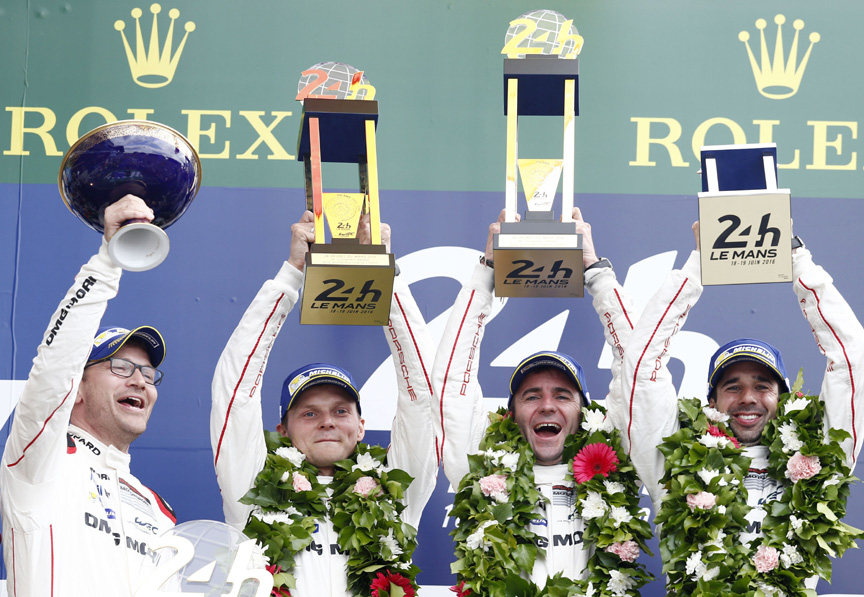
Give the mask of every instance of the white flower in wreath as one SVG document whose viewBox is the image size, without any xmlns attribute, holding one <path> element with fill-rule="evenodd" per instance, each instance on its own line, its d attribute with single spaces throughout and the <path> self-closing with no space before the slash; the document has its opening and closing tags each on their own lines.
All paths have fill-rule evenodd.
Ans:
<svg viewBox="0 0 864 597">
<path fill-rule="evenodd" d="M 582 516 L 583 520 L 588 520 L 603 516 L 608 509 L 608 506 L 605 502 L 600 494 L 589 490 L 583 502 Z"/>
<path fill-rule="evenodd" d="M 780 437 L 783 444 L 783 453 L 795 452 L 801 449 L 804 445 L 797 433 L 797 427 L 795 423 L 790 421 L 785 423 L 780 426 L 779 431 Z"/>
<path fill-rule="evenodd" d="M 714 579 L 718 576 L 720 571 L 719 567 L 714 567 L 709 569 L 702 575 L 701 580 L 708 582 Z"/>
<path fill-rule="evenodd" d="M 604 486 L 608 494 L 613 495 L 619 493 L 624 493 L 625 488 L 624 484 L 619 482 L 604 480 Z"/>
<path fill-rule="evenodd" d="M 290 513 L 287 511 L 269 512 L 256 512 L 252 515 L 266 524 L 271 525 L 277 522 L 285 524 L 289 524 L 292 522 Z M 296 509 L 290 508 L 296 512 Z"/>
<path fill-rule="evenodd" d="M 519 454 L 514 452 L 509 452 L 504 454 L 501 459 L 501 465 L 506 468 L 514 471 L 517 469 L 519 460 Z"/>
<path fill-rule="evenodd" d="M 482 523 L 477 530 L 466 538 L 466 545 L 468 549 L 475 550 L 482 546 L 483 550 L 487 551 L 491 545 L 485 541 L 485 529 L 496 524 L 496 520 L 490 520 Z"/>
<path fill-rule="evenodd" d="M 609 570 L 610 578 L 607 587 L 615 596 L 624 596 L 637 583 L 631 577 L 617 570 Z"/>
<path fill-rule="evenodd" d="M 391 556 L 391 560 L 396 558 L 404 552 L 392 533 L 394 529 L 390 528 L 387 536 L 381 536 L 379 539 L 380 543 L 386 547 L 390 552 Z"/>
<path fill-rule="evenodd" d="M 833 474 L 829 479 L 825 481 L 824 486 L 827 487 L 839 484 L 841 480 L 840 476 L 837 474 Z"/>
<path fill-rule="evenodd" d="M 797 398 L 793 400 L 786 403 L 784 411 L 784 415 L 788 415 L 793 412 L 803 409 L 810 405 L 810 401 L 806 398 Z"/>
<path fill-rule="evenodd" d="M 599 431 L 608 433 L 612 431 L 613 427 L 611 420 L 602 411 L 596 410 L 585 410 L 583 413 L 582 429 L 590 433 Z"/>
<path fill-rule="evenodd" d="M 492 466 L 497 466 L 501 464 L 501 458 L 507 453 L 503 450 L 494 450 L 490 448 L 483 452 L 483 456 L 487 459 Z"/>
<path fill-rule="evenodd" d="M 707 568 L 702 560 L 702 555 L 701 551 L 697 551 L 690 554 L 687 559 L 685 565 L 685 572 L 695 580 L 703 577 L 707 571 Z"/>
<path fill-rule="evenodd" d="M 780 555 L 780 561 L 784 568 L 789 568 L 792 566 L 799 564 L 803 562 L 803 558 L 793 545 L 785 544 Z"/>
<path fill-rule="evenodd" d="M 622 524 L 627 523 L 631 521 L 633 517 L 629 512 L 626 507 L 619 506 L 612 508 L 610 515 L 613 521 L 615 527 L 618 528 Z"/>
<path fill-rule="evenodd" d="M 725 552 L 724 541 L 727 535 L 722 529 L 717 529 L 712 532 L 712 539 L 706 543 L 703 547 L 713 547 L 720 552 Z"/>
<path fill-rule="evenodd" d="M 729 415 L 708 406 L 703 407 L 704 413 L 708 419 L 714 422 L 719 422 L 724 423 L 729 420 Z"/>
<path fill-rule="evenodd" d="M 294 467 L 300 467 L 302 463 L 306 458 L 304 454 L 301 451 L 294 447 L 288 447 L 282 446 L 275 451 L 276 455 L 288 460 Z"/>
<path fill-rule="evenodd" d="M 363 472 L 375 471 L 380 474 L 384 469 L 376 459 L 368 453 L 364 452 L 357 455 L 357 463 L 352 466 L 352 471 L 359 470 Z"/>
<path fill-rule="evenodd" d="M 729 442 L 728 438 L 716 436 L 706 433 L 701 436 L 698 441 L 703 445 L 709 448 L 723 448 L 727 446 Z"/>
<path fill-rule="evenodd" d="M 248 565 L 250 569 L 265 569 L 270 563 L 270 559 L 264 554 L 269 547 L 268 545 L 263 545 L 256 540 L 251 551 Z"/>
<path fill-rule="evenodd" d="M 697 474 L 702 481 L 706 488 L 710 485 L 711 481 L 715 478 L 720 474 L 719 470 L 709 469 L 703 469 L 697 472 Z"/>
</svg>

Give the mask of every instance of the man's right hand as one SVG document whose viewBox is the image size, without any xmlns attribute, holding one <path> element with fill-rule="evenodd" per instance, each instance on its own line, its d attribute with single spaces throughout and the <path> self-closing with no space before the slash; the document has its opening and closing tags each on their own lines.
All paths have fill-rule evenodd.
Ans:
<svg viewBox="0 0 864 597">
<path fill-rule="evenodd" d="M 302 273 L 305 268 L 305 257 L 309 250 L 310 244 L 315 242 L 314 214 L 308 210 L 304 212 L 299 221 L 291 226 L 291 244 L 288 262 Z"/>
<path fill-rule="evenodd" d="M 104 217 L 104 238 L 106 242 L 110 240 L 123 224 L 130 220 L 151 222 L 155 215 L 152 209 L 141 199 L 133 195 L 127 195 L 105 208 Z"/>
</svg>

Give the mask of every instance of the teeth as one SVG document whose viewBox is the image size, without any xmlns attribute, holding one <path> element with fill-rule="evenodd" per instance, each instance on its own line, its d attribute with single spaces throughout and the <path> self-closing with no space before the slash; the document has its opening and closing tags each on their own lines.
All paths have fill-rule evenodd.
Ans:
<svg viewBox="0 0 864 597">
<path fill-rule="evenodd" d="M 560 431 L 561 428 L 560 425 L 553 423 L 543 423 L 535 427 L 535 431 L 540 431 L 546 429 L 551 429 L 555 431 Z"/>
<path fill-rule="evenodd" d="M 127 397 L 121 402 L 126 402 L 137 408 L 141 407 L 142 402 L 139 398 L 130 396 L 131 397 Z"/>
</svg>

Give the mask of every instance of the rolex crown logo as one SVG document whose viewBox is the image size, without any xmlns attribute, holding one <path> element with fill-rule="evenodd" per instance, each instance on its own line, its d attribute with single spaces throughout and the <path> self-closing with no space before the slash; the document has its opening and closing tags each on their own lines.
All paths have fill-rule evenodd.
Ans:
<svg viewBox="0 0 864 597">
<path fill-rule="evenodd" d="M 799 35 L 804 26 L 804 20 L 798 19 L 793 22 L 794 36 L 788 57 L 784 58 L 784 50 L 782 28 L 786 20 L 785 15 L 777 14 L 774 19 L 777 29 L 773 58 L 769 57 L 769 50 L 765 36 L 766 20 L 761 18 L 756 20 L 755 25 L 760 32 L 760 59 L 758 63 L 749 43 L 750 33 L 742 30 L 738 37 L 746 46 L 751 66 L 759 92 L 764 96 L 771 99 L 784 99 L 792 96 L 797 92 L 813 47 L 821 38 L 820 33 L 812 32 L 809 36 L 810 44 L 800 62 L 798 60 Z"/>
<path fill-rule="evenodd" d="M 180 13 L 176 8 L 169 11 L 170 22 L 167 35 L 160 53 L 158 27 L 158 16 L 162 8 L 157 2 L 150 6 L 153 19 L 149 42 L 146 47 L 140 21 L 143 11 L 139 8 L 134 8 L 130 14 L 135 20 L 136 34 L 134 54 L 125 33 L 126 22 L 120 20 L 116 21 L 113 27 L 121 33 L 132 76 L 135 82 L 142 87 L 157 88 L 169 84 L 173 77 L 189 33 L 195 30 L 195 22 L 187 21 L 184 26 L 185 33 L 176 51 L 172 54 L 175 22 Z"/>
</svg>

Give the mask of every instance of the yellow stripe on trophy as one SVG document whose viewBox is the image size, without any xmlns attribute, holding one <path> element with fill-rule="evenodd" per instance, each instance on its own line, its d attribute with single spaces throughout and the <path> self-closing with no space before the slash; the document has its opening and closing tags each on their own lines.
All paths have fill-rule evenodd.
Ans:
<svg viewBox="0 0 864 597">
<path fill-rule="evenodd" d="M 574 168 L 575 152 L 574 148 L 575 132 L 575 79 L 565 79 L 564 100 L 563 171 L 562 194 L 562 222 L 571 222 L 574 203 Z"/>
<path fill-rule="evenodd" d="M 312 185 L 313 193 L 313 203 L 315 242 L 320 244 L 325 242 L 324 227 L 322 188 L 321 157 L 320 140 L 319 121 L 317 117 L 310 117 L 309 122 Z"/>
<path fill-rule="evenodd" d="M 516 222 L 517 204 L 517 179 L 518 131 L 518 80 L 511 77 L 508 81 L 507 94 L 507 133 L 505 203 L 505 222 Z"/>
<path fill-rule="evenodd" d="M 367 156 L 369 209 L 371 232 L 371 244 L 381 245 L 380 209 L 379 204 L 379 196 L 377 170 L 377 161 L 375 129 L 375 121 L 366 119 L 365 124 Z"/>
</svg>

